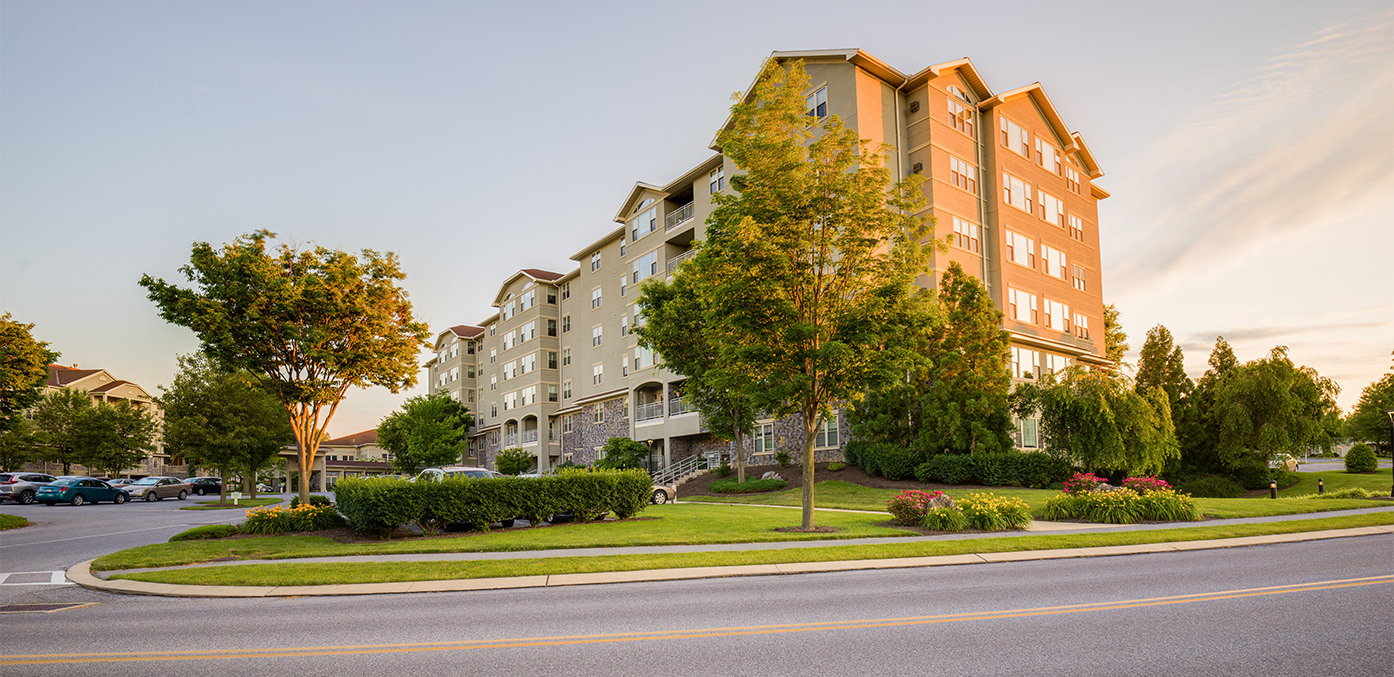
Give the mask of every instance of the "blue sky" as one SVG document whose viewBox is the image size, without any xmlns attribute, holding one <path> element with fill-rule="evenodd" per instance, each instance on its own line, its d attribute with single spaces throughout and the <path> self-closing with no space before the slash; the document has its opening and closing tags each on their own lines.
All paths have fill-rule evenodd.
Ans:
<svg viewBox="0 0 1394 677">
<path fill-rule="evenodd" d="M 164 324 L 135 281 L 144 273 L 175 280 L 193 241 L 225 242 L 253 229 L 270 229 L 289 241 L 399 252 L 417 313 L 435 330 L 484 318 L 500 281 L 524 266 L 566 271 L 570 255 L 614 225 L 610 220 L 635 181 L 665 183 L 701 161 L 736 89 L 746 86 L 770 51 L 860 47 L 906 73 L 967 55 L 996 92 L 1041 81 L 1069 127 L 1081 133 L 1107 174 L 1098 183 L 1114 195 L 1100 204 L 1104 298 L 1119 307 L 1135 353 L 1150 326 L 1165 324 L 1181 343 L 1191 375 L 1201 374 L 1215 337 L 1224 334 L 1244 361 L 1286 344 L 1292 358 L 1339 382 L 1343 408 L 1391 366 L 1394 316 L 1394 14 L 1388 2 L 999 2 L 991 4 L 910 2 L 532 2 L 51 2 L 0 0 L 0 305 L 63 353 L 62 363 L 105 368 L 154 392 L 173 377 L 176 355 L 197 348 L 190 331 Z M 337 436 L 372 427 L 407 395 L 355 390 L 330 427 Z"/>
</svg>

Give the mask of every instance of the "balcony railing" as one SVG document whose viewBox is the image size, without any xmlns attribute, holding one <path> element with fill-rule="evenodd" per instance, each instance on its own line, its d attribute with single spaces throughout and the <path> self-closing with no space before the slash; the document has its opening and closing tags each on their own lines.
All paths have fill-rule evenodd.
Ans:
<svg viewBox="0 0 1394 677">
<path fill-rule="evenodd" d="M 671 230 L 693 219 L 694 203 L 690 202 L 676 210 L 667 214 L 665 218 L 666 226 L 666 230 Z"/>
<path fill-rule="evenodd" d="M 662 401 L 635 405 L 635 414 L 636 422 L 641 422 L 650 420 L 661 419 L 664 417 L 664 406 Z"/>
<path fill-rule="evenodd" d="M 536 442 L 538 439 L 538 432 L 535 430 L 527 430 L 522 433 L 522 442 L 525 444 Z"/>
<path fill-rule="evenodd" d="M 510 433 L 505 436 L 505 442 L 508 447 L 516 446 L 518 442 L 518 438 L 517 433 Z"/>
<path fill-rule="evenodd" d="M 674 398 L 669 400 L 669 416 L 675 416 L 687 413 L 696 410 L 689 409 L 685 400 L 681 398 Z"/>
<path fill-rule="evenodd" d="M 682 263 L 693 257 L 696 254 L 695 250 L 690 250 L 678 256 L 671 258 L 667 261 L 667 266 L 666 270 L 670 274 L 674 273 Z"/>
</svg>

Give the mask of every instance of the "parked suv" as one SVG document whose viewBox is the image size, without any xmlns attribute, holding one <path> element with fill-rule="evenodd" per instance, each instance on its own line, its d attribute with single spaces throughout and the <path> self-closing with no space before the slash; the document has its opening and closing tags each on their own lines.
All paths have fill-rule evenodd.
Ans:
<svg viewBox="0 0 1394 677">
<path fill-rule="evenodd" d="M 37 490 L 39 486 L 55 481 L 56 477 L 43 473 L 19 472 L 0 473 L 0 501 L 7 500 L 13 500 L 22 504 L 30 504 L 34 503 Z"/>
</svg>

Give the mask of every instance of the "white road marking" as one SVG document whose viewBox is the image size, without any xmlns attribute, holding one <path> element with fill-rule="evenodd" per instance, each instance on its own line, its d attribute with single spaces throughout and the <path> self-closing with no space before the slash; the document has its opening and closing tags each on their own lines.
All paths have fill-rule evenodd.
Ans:
<svg viewBox="0 0 1394 677">
<path fill-rule="evenodd" d="M 57 571 L 31 572 L 0 572 L 0 585 L 69 585 L 74 584 L 66 579 L 65 571 Z M 48 576 L 48 580 L 28 580 L 40 577 L 42 575 Z M 11 581 L 11 577 L 20 577 L 16 581 Z"/>
</svg>

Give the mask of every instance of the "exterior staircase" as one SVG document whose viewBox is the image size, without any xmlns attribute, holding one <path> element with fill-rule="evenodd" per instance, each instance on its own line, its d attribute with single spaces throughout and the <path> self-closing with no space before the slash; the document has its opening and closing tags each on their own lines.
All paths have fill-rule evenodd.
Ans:
<svg viewBox="0 0 1394 677">
<path fill-rule="evenodd" d="M 694 455 L 676 462 L 666 468 L 651 473 L 652 482 L 657 485 L 668 485 L 677 486 L 708 469 L 709 465 L 708 459 L 704 456 Z"/>
</svg>

